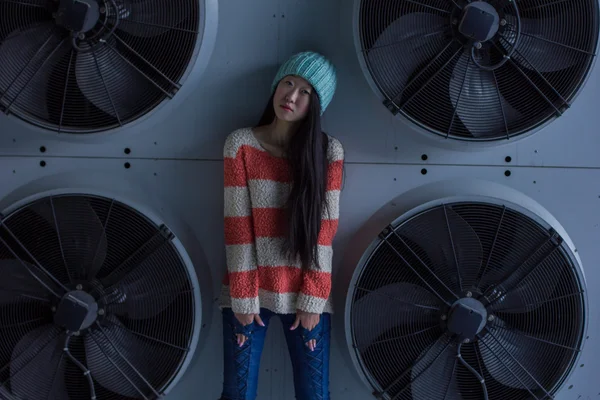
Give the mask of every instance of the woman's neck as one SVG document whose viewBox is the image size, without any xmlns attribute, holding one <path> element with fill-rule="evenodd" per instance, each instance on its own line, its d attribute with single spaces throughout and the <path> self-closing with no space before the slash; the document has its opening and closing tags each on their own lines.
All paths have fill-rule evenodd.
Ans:
<svg viewBox="0 0 600 400">
<path fill-rule="evenodd" d="M 267 132 L 267 139 L 270 143 L 272 145 L 285 149 L 288 145 L 291 138 L 298 128 L 298 123 L 291 123 L 286 121 L 282 121 L 277 118 L 275 118 L 273 122 L 268 126 Z"/>
</svg>

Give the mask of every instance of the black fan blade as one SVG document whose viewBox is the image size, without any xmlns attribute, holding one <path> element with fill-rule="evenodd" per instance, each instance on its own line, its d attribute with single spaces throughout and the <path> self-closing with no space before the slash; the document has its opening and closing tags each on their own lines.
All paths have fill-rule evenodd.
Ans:
<svg viewBox="0 0 600 400">
<path fill-rule="evenodd" d="M 540 72 L 556 72 L 569 68 L 577 63 L 576 52 L 570 50 L 566 50 L 549 40 L 548 33 L 552 29 L 552 37 L 562 37 L 563 40 L 568 39 L 579 33 L 574 26 L 567 27 L 556 18 L 549 18 L 543 21 L 531 19 L 521 18 L 521 34 L 519 39 L 519 43 L 516 50 L 527 62 L 519 63 L 525 68 L 532 70 L 536 69 Z M 514 42 L 516 34 L 515 30 L 509 30 L 503 35 L 512 46 Z M 516 29 L 516 19 L 512 16 L 507 16 L 507 21 L 511 21 L 511 26 Z M 501 41 L 504 47 L 510 47 L 508 44 Z M 567 25 L 574 25 L 570 23 Z"/>
<path fill-rule="evenodd" d="M 377 338 L 390 329 L 404 325 L 409 321 L 420 319 L 431 322 L 429 325 L 425 324 L 421 328 L 426 328 L 434 324 L 436 320 L 436 307 L 440 306 L 440 301 L 431 293 L 422 287 L 408 283 L 394 283 L 382 287 L 365 295 L 356 301 L 353 307 L 353 314 L 359 316 L 361 323 L 355 327 L 355 336 L 359 347 L 369 347 Z"/>
<path fill-rule="evenodd" d="M 148 82 L 141 73 L 126 62 L 117 52 L 116 40 L 111 37 L 103 44 L 98 46 L 92 51 L 78 53 L 76 64 L 76 76 L 78 85 L 81 91 L 90 102 L 109 115 L 120 120 L 120 118 L 131 114 L 138 106 L 137 102 L 142 98 L 148 86 Z M 85 50 L 87 45 L 83 45 Z"/>
<path fill-rule="evenodd" d="M 440 49 L 431 46 L 436 43 L 435 38 L 443 38 L 443 29 L 448 23 L 445 18 L 432 14 L 416 12 L 402 16 L 389 25 L 377 39 L 372 48 L 368 50 L 367 56 L 374 75 L 386 83 L 391 90 L 390 96 L 394 96 L 402 92 L 405 88 L 410 76 L 421 66 L 432 58 Z"/>
<path fill-rule="evenodd" d="M 411 392 L 413 400 L 429 400 L 443 396 L 445 400 L 463 400 L 456 379 L 456 349 L 443 340 L 438 340 L 432 346 L 421 353 L 411 371 Z M 438 392 L 442 389 L 443 393 Z"/>
<path fill-rule="evenodd" d="M 477 138 L 496 135 L 506 130 L 506 124 L 511 121 L 517 121 L 522 115 L 511 106 L 502 95 L 495 81 L 494 72 L 480 69 L 472 62 L 470 52 L 465 52 L 455 65 L 451 78 L 449 88 L 450 99 L 458 117 L 473 136 Z"/>
<path fill-rule="evenodd" d="M 131 271 L 120 281 L 106 290 L 109 299 L 111 312 L 134 319 L 147 319 L 155 316 L 163 311 L 172 304 L 175 299 L 187 288 L 187 282 L 182 275 L 175 274 L 163 267 L 160 260 L 158 251 L 143 261 Z"/>
<path fill-rule="evenodd" d="M 44 400 L 49 398 L 64 399 L 68 398 L 64 376 L 66 357 L 63 351 L 64 343 L 64 336 L 60 334 L 60 329 L 53 325 L 45 325 L 28 333 L 16 345 L 12 353 L 10 367 L 11 376 L 10 381 L 13 394 L 23 399 Z"/>
<path fill-rule="evenodd" d="M 49 301 L 50 292 L 44 288 L 44 286 L 36 280 L 28 270 L 32 271 L 46 284 L 53 288 L 53 282 L 31 264 L 14 259 L 10 260 L 4 260 L 0 261 L 0 305 L 10 304 L 24 300 L 34 300 Z"/>
<path fill-rule="evenodd" d="M 147 38 L 157 36 L 169 31 L 172 28 L 176 28 L 187 17 L 192 10 L 179 6 L 173 6 L 161 0 L 130 0 L 119 5 L 118 15 L 120 19 L 118 29 L 134 36 Z"/>
<path fill-rule="evenodd" d="M 107 252 L 107 240 L 102 222 L 86 198 L 82 197 L 73 197 L 65 198 L 57 197 L 52 199 L 52 203 L 45 203 L 39 207 L 35 207 L 34 211 L 44 218 L 57 232 L 62 254 L 66 263 L 66 267 L 70 272 L 71 277 L 81 280 L 92 280 L 103 265 Z"/>
<path fill-rule="evenodd" d="M 429 260 L 428 266 L 444 284 L 458 292 L 462 289 L 475 282 L 477 275 L 482 264 L 482 248 L 478 235 L 468 223 L 450 207 L 444 207 L 428 213 L 425 220 L 427 223 L 414 224 L 408 223 L 399 231 L 400 235 L 408 239 L 407 244 L 414 243 L 418 248 L 412 250 L 419 254 L 419 247 Z M 425 261 L 421 255 L 421 260 Z"/>
<path fill-rule="evenodd" d="M 529 280 L 525 279 L 520 281 L 514 289 L 510 290 L 490 307 L 490 312 L 514 313 L 525 313 L 535 310 L 549 300 L 555 292 L 559 284 L 561 276 L 560 271 L 556 268 L 545 268 L 540 274 L 540 279 Z"/>
<path fill-rule="evenodd" d="M 27 110 L 44 119 L 49 118 L 47 103 L 47 86 L 53 65 L 71 49 L 65 41 L 53 54 L 53 52 L 62 40 L 55 32 L 55 25 L 49 21 L 39 24 L 35 24 L 13 32 L 0 43 L 0 65 L 2 65 L 2 72 L 0 76 L 0 99 L 9 104 L 13 102 L 24 106 Z"/>
<path fill-rule="evenodd" d="M 120 395 L 132 398 L 145 398 L 157 388 L 150 388 L 149 383 L 156 382 L 161 373 L 160 368 L 156 368 L 156 364 L 152 358 L 156 356 L 165 357 L 176 353 L 160 352 L 160 346 L 136 336 L 128 333 L 119 320 L 113 316 L 109 316 L 110 326 L 90 331 L 85 338 L 85 347 L 87 364 L 95 381 L 105 388 Z"/>
<path fill-rule="evenodd" d="M 540 349 L 531 345 L 526 340 L 527 338 L 514 329 L 510 332 L 506 331 L 505 334 L 495 334 L 501 330 L 493 329 L 495 339 L 488 335 L 483 337 L 478 343 L 483 362 L 490 375 L 496 380 L 505 386 L 518 389 L 525 389 L 534 390 L 540 388 L 534 378 L 539 380 L 542 375 L 547 369 L 547 360 L 539 355 Z M 505 326 L 504 322 L 497 316 L 494 321 L 494 325 L 498 327 Z"/>
</svg>

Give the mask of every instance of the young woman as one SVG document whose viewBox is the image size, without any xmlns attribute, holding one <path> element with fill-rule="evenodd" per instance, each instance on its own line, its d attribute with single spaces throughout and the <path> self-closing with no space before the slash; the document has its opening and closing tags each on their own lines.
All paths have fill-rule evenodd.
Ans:
<svg viewBox="0 0 600 400">
<path fill-rule="evenodd" d="M 221 300 L 224 335 L 224 386 L 221 400 L 254 400 L 257 395 L 259 364 L 267 329 L 272 316 L 279 316 L 282 322 L 293 366 L 296 400 L 329 400 L 329 367 L 332 241 L 337 231 L 344 154 L 340 142 L 322 132 L 320 118 L 332 99 L 336 86 L 336 74 L 333 65 L 321 55 L 311 52 L 303 52 L 293 56 L 280 67 L 272 86 L 272 95 L 257 127 L 237 130 L 229 135 L 224 146 L 224 208 L 227 269 Z"/>
</svg>

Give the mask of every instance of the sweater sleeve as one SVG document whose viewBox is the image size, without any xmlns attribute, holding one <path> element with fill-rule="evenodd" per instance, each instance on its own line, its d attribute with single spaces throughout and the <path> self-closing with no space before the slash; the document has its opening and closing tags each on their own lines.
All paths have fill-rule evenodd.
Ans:
<svg viewBox="0 0 600 400">
<path fill-rule="evenodd" d="M 227 138 L 224 148 L 224 224 L 227 268 L 232 308 L 233 312 L 244 314 L 259 313 L 260 309 L 259 300 L 259 287 L 255 244 L 253 231 L 250 195 L 247 182 L 247 178 L 243 155 L 243 149 L 240 145 L 239 137 L 234 133 Z"/>
<path fill-rule="evenodd" d="M 308 269 L 303 271 L 303 283 L 297 300 L 296 309 L 307 312 L 321 314 L 325 307 L 331 291 L 331 278 L 333 253 L 332 244 L 338 228 L 340 191 L 342 185 L 344 154 L 342 145 L 337 139 L 331 138 L 328 153 L 328 161 L 326 203 L 322 218 L 321 227 L 319 234 L 317 253 L 320 269 L 313 265 Z"/>
</svg>

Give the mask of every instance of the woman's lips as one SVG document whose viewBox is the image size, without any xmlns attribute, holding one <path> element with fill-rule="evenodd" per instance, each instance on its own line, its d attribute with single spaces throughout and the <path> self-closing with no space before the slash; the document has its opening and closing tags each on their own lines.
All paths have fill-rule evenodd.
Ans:
<svg viewBox="0 0 600 400">
<path fill-rule="evenodd" d="M 280 106 L 280 107 L 287 111 L 292 112 L 294 111 L 289 107 L 284 105 L 282 105 Z"/>
</svg>

